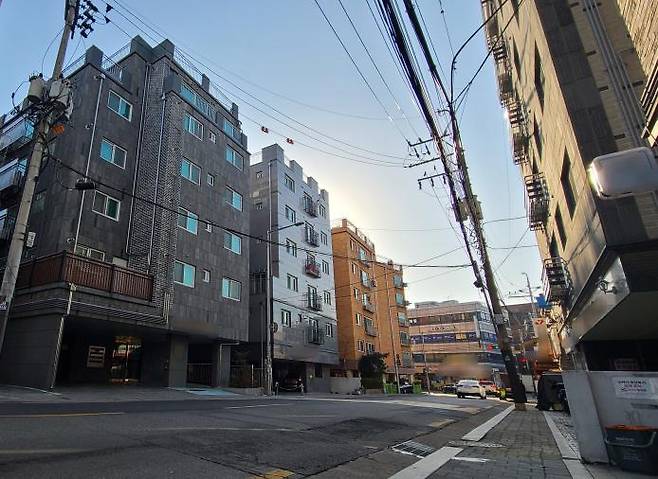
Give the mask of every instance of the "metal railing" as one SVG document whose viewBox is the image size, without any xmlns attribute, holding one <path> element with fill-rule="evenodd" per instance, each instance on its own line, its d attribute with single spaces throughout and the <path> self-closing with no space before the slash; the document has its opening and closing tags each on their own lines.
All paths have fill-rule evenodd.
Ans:
<svg viewBox="0 0 658 479">
<path fill-rule="evenodd" d="M 318 204 L 312 200 L 308 199 L 304 199 L 303 202 L 303 208 L 304 210 L 309 216 L 316 217 L 318 216 Z"/>
<path fill-rule="evenodd" d="M 319 263 L 316 261 L 311 259 L 307 259 L 305 263 L 304 271 L 309 275 L 318 278 L 321 276 L 321 271 Z"/>
<path fill-rule="evenodd" d="M 571 277 L 564 259 L 560 257 L 552 257 L 545 260 L 543 266 L 543 281 L 545 297 L 549 303 L 557 304 L 562 303 L 568 300 L 571 294 L 572 288 L 572 284 Z"/>
<path fill-rule="evenodd" d="M 319 246 L 319 234 L 315 230 L 308 228 L 306 228 L 305 233 L 305 239 L 308 244 L 312 246 Z"/>
<path fill-rule="evenodd" d="M 316 311 L 322 311 L 322 304 L 320 296 L 316 293 L 304 293 L 305 304 L 307 308 Z"/>
<path fill-rule="evenodd" d="M 368 336 L 376 337 L 378 334 L 377 329 L 373 322 L 367 321 L 366 321 L 364 325 L 365 327 L 365 331 Z"/>
<path fill-rule="evenodd" d="M 550 196 L 548 190 L 543 174 L 539 173 L 538 174 L 528 175 L 524 179 L 528 202 L 527 207 L 529 222 L 529 226 L 531 230 L 539 230 L 544 228 L 549 215 L 549 200 Z"/>
<path fill-rule="evenodd" d="M 32 123 L 29 119 L 25 118 L 18 121 L 0 133 L 0 151 L 4 150 L 11 147 L 15 149 L 25 145 L 33 139 L 35 130 Z"/>
<path fill-rule="evenodd" d="M 363 308 L 367 311 L 373 313 L 375 312 L 375 308 L 374 304 L 368 301 L 363 303 Z"/>
<path fill-rule="evenodd" d="M 11 240 L 13 232 L 16 219 L 15 212 L 10 212 L 9 210 L 5 210 L 5 214 L 2 216 L 0 216 L 0 241 L 7 241 Z"/>
<path fill-rule="evenodd" d="M 309 325 L 307 328 L 307 343 L 312 344 L 320 345 L 324 344 L 325 336 L 324 332 L 319 326 L 313 325 Z"/>
<path fill-rule="evenodd" d="M 6 194 L 8 189 L 15 190 L 19 190 L 22 185 L 26 169 L 26 161 L 20 160 L 14 160 L 0 168 L 0 193 Z"/>
<path fill-rule="evenodd" d="M 149 301 L 152 299 L 153 287 L 153 277 L 147 274 L 66 252 L 62 252 L 53 255 L 37 258 L 31 261 L 23 263 L 20 267 L 16 284 L 16 289 L 22 289 L 61 282 L 73 283 L 77 285 L 111 293 L 124 295 Z"/>
</svg>

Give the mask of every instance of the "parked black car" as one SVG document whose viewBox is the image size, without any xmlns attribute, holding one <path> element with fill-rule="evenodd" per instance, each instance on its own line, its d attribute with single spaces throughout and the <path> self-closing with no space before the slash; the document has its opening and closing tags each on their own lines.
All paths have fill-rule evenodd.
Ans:
<svg viewBox="0 0 658 479">
<path fill-rule="evenodd" d="M 454 384 L 446 384 L 441 387 L 441 392 L 448 394 L 456 394 L 457 392 L 456 385 Z"/>
</svg>

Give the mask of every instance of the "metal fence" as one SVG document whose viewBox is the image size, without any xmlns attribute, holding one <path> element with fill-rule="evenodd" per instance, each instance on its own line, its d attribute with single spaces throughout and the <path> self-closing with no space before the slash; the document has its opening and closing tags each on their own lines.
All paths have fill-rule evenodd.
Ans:
<svg viewBox="0 0 658 479">
<path fill-rule="evenodd" d="M 212 363 L 188 363 L 187 368 L 187 383 L 203 385 L 212 386 Z"/>
</svg>

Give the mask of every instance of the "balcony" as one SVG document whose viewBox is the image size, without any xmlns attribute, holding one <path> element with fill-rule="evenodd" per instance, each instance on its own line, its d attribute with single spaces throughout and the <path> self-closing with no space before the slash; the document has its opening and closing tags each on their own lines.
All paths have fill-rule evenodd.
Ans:
<svg viewBox="0 0 658 479">
<path fill-rule="evenodd" d="M 397 288 L 402 289 L 407 287 L 407 283 L 403 281 L 402 282 L 402 278 L 398 276 L 394 276 L 393 280 L 393 284 L 395 288 Z"/>
<path fill-rule="evenodd" d="M 1 168 L 0 169 L 0 194 L 1 196 L 14 194 L 19 191 L 22 185 L 26 170 L 26 160 L 15 160 L 8 163 Z"/>
<path fill-rule="evenodd" d="M 366 335 L 373 337 L 377 337 L 378 334 L 377 329 L 374 324 L 370 321 L 366 321 L 365 324 L 365 329 Z"/>
<path fill-rule="evenodd" d="M 508 58 L 507 49 L 506 45 L 503 41 L 499 41 L 493 48 L 492 52 L 494 59 L 497 63 L 506 62 Z"/>
<path fill-rule="evenodd" d="M 369 267 L 371 262 L 369 258 L 365 252 L 360 251 L 358 257 L 359 261 L 366 266 Z"/>
<path fill-rule="evenodd" d="M 17 210 L 3 210 L 0 214 L 0 242 L 10 242 L 13 232 L 16 219 Z"/>
<path fill-rule="evenodd" d="M 321 299 L 317 293 L 312 293 L 308 292 L 304 294 L 305 306 L 309 309 L 315 311 L 322 311 L 322 303 Z"/>
<path fill-rule="evenodd" d="M 17 278 L 16 289 L 23 289 L 57 283 L 72 283 L 79 287 L 86 287 L 114 294 L 118 294 L 148 301 L 152 300 L 153 286 L 153 280 L 152 276 L 108 263 L 94 260 L 67 252 L 63 252 L 39 258 L 22 264 Z"/>
<path fill-rule="evenodd" d="M 9 148 L 17 149 L 31 141 L 34 136 L 34 126 L 29 120 L 24 119 L 18 121 L 5 129 L 0 134 L 0 152 Z"/>
<path fill-rule="evenodd" d="M 512 138 L 514 163 L 517 165 L 525 164 L 529 159 L 529 138 L 525 133 L 521 132 L 514 132 Z"/>
<path fill-rule="evenodd" d="M 307 328 L 307 342 L 310 344 L 320 345 L 324 344 L 325 340 L 325 335 L 323 330 L 319 326 L 315 325 L 308 325 Z"/>
<path fill-rule="evenodd" d="M 567 301 L 572 291 L 572 281 L 565 261 L 560 257 L 553 257 L 544 260 L 543 277 L 544 291 L 548 302 L 554 304 L 559 304 Z"/>
<path fill-rule="evenodd" d="M 369 301 L 363 303 L 363 308 L 367 311 L 371 313 L 375 313 L 375 308 L 374 304 Z"/>
<path fill-rule="evenodd" d="M 407 336 L 400 336 L 400 344 L 403 346 L 409 346 L 411 345 L 411 341 L 409 337 Z"/>
<path fill-rule="evenodd" d="M 398 321 L 399 327 L 409 327 L 410 325 L 408 318 L 402 318 L 398 317 Z"/>
<path fill-rule="evenodd" d="M 316 217 L 318 216 L 318 204 L 312 200 L 311 199 L 305 198 L 303 202 L 303 208 L 304 210 L 309 216 Z"/>
<path fill-rule="evenodd" d="M 362 276 L 361 281 L 362 286 L 367 287 L 365 288 L 370 288 L 374 287 L 374 280 L 373 280 L 369 278 L 363 278 Z"/>
<path fill-rule="evenodd" d="M 525 116 L 521 102 L 517 99 L 513 99 L 508 106 L 508 116 L 510 123 L 512 127 L 522 127 L 525 123 Z"/>
<path fill-rule="evenodd" d="M 321 270 L 320 266 L 318 262 L 312 259 L 307 259 L 305 263 L 305 265 L 304 269 L 305 273 L 318 279 L 321 275 Z"/>
<path fill-rule="evenodd" d="M 305 241 L 310 245 L 315 247 L 319 246 L 319 234 L 315 230 L 308 228 L 306 228 L 305 233 Z"/>
<path fill-rule="evenodd" d="M 401 366 L 404 368 L 413 368 L 414 366 L 413 356 L 411 354 L 407 353 L 403 353 Z"/>
<path fill-rule="evenodd" d="M 540 230 L 544 228 L 549 215 L 549 195 L 547 186 L 543 174 L 539 174 L 529 175 L 525 177 L 525 183 L 528 201 L 527 207 L 529 220 L 529 225 L 531 230 Z"/>
<path fill-rule="evenodd" d="M 515 97 L 515 93 L 513 85 L 511 70 L 507 69 L 498 75 L 498 81 L 500 98 L 501 102 L 504 106 L 508 106 L 513 101 Z"/>
</svg>

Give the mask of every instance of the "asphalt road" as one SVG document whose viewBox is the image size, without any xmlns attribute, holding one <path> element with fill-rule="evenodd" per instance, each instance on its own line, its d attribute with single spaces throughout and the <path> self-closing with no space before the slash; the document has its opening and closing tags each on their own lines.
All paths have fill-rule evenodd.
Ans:
<svg viewBox="0 0 658 479">
<path fill-rule="evenodd" d="M 65 478 L 192 477 L 196 478 L 303 477 L 321 474 L 325 477 L 388 477 L 388 472 L 403 468 L 416 460 L 411 456 L 390 452 L 390 446 L 438 430 L 448 424 L 465 420 L 469 423 L 483 422 L 496 401 L 417 396 L 336 398 L 315 396 L 281 396 L 274 398 L 74 403 L 0 403 L 0 478 Z M 385 450 L 381 466 L 376 464 L 357 474 L 345 473 L 345 465 Z"/>
</svg>

